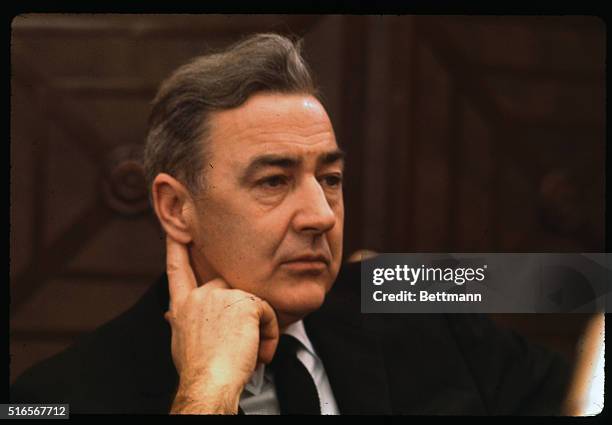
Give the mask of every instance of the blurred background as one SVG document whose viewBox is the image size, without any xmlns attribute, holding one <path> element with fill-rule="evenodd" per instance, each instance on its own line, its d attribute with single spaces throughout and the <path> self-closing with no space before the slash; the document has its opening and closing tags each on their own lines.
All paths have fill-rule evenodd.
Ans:
<svg viewBox="0 0 612 425">
<path fill-rule="evenodd" d="M 11 141 L 10 320 L 11 382 L 28 366 L 56 352 L 131 306 L 165 269 L 163 236 L 149 205 L 139 162 L 150 104 L 159 84 L 171 71 L 190 58 L 224 46 L 254 32 L 271 31 L 305 38 L 305 54 L 316 75 L 341 146 L 347 151 L 345 257 L 359 248 L 385 252 L 604 252 L 605 103 L 605 23 L 594 17 L 461 16 L 191 15 L 47 15 L 21 15 L 13 20 L 11 47 Z M 494 320 L 560 352 L 573 361 L 589 315 L 496 315 Z"/>
</svg>

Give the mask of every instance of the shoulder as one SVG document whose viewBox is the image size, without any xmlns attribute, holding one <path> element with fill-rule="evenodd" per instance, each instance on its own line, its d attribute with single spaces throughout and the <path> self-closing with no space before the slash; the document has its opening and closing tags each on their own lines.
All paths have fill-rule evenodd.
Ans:
<svg viewBox="0 0 612 425">
<path fill-rule="evenodd" d="M 333 333 L 338 337 L 326 339 L 330 341 L 344 340 L 346 334 L 359 335 L 362 340 L 374 341 L 379 347 L 381 361 L 387 373 L 389 389 L 396 400 L 395 410 L 403 412 L 438 414 L 445 412 L 459 414 L 474 413 L 483 414 L 558 414 L 568 381 L 569 368 L 561 356 L 529 342 L 516 333 L 501 328 L 485 314 L 362 314 L 360 295 L 360 263 L 350 263 L 343 266 L 334 287 L 329 293 L 324 305 L 309 321 L 317 333 Z M 333 351 L 342 351 L 338 344 Z"/>
<path fill-rule="evenodd" d="M 510 330 L 501 328 L 486 315 L 472 314 L 447 315 L 448 325 L 458 350 L 491 411 L 502 414 L 556 415 L 560 414 L 570 380 L 571 367 L 563 356 L 553 351 L 529 341 L 522 336 Z"/>
<path fill-rule="evenodd" d="M 170 354 L 170 330 L 163 318 L 163 304 L 166 299 L 164 278 L 160 278 L 134 306 L 121 315 L 80 339 L 66 350 L 39 363 L 21 375 L 10 389 L 11 401 L 25 403 L 40 402 L 70 403 L 72 412 L 99 412 L 103 413 L 130 412 L 139 400 L 166 392 L 176 378 Z"/>
</svg>

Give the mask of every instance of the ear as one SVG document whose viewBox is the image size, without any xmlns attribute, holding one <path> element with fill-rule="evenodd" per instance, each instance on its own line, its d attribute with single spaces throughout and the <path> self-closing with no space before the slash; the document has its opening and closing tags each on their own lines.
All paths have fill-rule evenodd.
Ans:
<svg viewBox="0 0 612 425">
<path fill-rule="evenodd" d="M 159 220 L 166 233 L 173 239 L 181 243 L 186 244 L 190 243 L 193 239 L 194 235 L 194 217 L 195 205 L 190 193 L 183 184 L 173 177 L 165 173 L 160 173 L 155 178 L 152 185 L 152 194 L 154 209 Z"/>
</svg>

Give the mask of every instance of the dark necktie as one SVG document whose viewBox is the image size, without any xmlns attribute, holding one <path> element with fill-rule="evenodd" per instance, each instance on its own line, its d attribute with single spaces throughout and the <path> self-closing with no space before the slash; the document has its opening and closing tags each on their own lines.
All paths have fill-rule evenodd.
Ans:
<svg viewBox="0 0 612 425">
<path fill-rule="evenodd" d="M 277 397 L 279 402 L 281 414 L 321 414 L 319 397 L 315 384 L 309 372 L 297 357 L 297 350 L 300 346 L 300 342 L 292 336 L 283 334 L 280 338 L 277 350 L 270 366 L 273 371 Z"/>
</svg>

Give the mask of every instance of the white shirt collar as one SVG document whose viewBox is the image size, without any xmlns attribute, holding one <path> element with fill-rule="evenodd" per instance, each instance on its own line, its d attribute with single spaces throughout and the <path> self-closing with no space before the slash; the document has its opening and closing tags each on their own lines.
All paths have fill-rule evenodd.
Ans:
<svg viewBox="0 0 612 425">
<path fill-rule="evenodd" d="M 253 395 L 257 395 L 260 394 L 266 381 L 270 382 L 272 380 L 269 369 L 266 369 L 265 364 L 260 364 L 254 371 L 250 378 L 249 382 L 245 385 L 244 389 Z M 316 356 L 314 348 L 306 333 L 303 321 L 301 320 L 288 325 L 282 333 L 290 335 L 296 338 L 304 347 L 308 352 L 314 356 Z"/>
<path fill-rule="evenodd" d="M 292 336 L 302 343 L 302 344 L 311 355 L 316 355 L 314 348 L 306 333 L 303 321 L 301 320 L 291 324 L 287 326 L 283 332 L 283 334 L 287 334 Z"/>
</svg>

